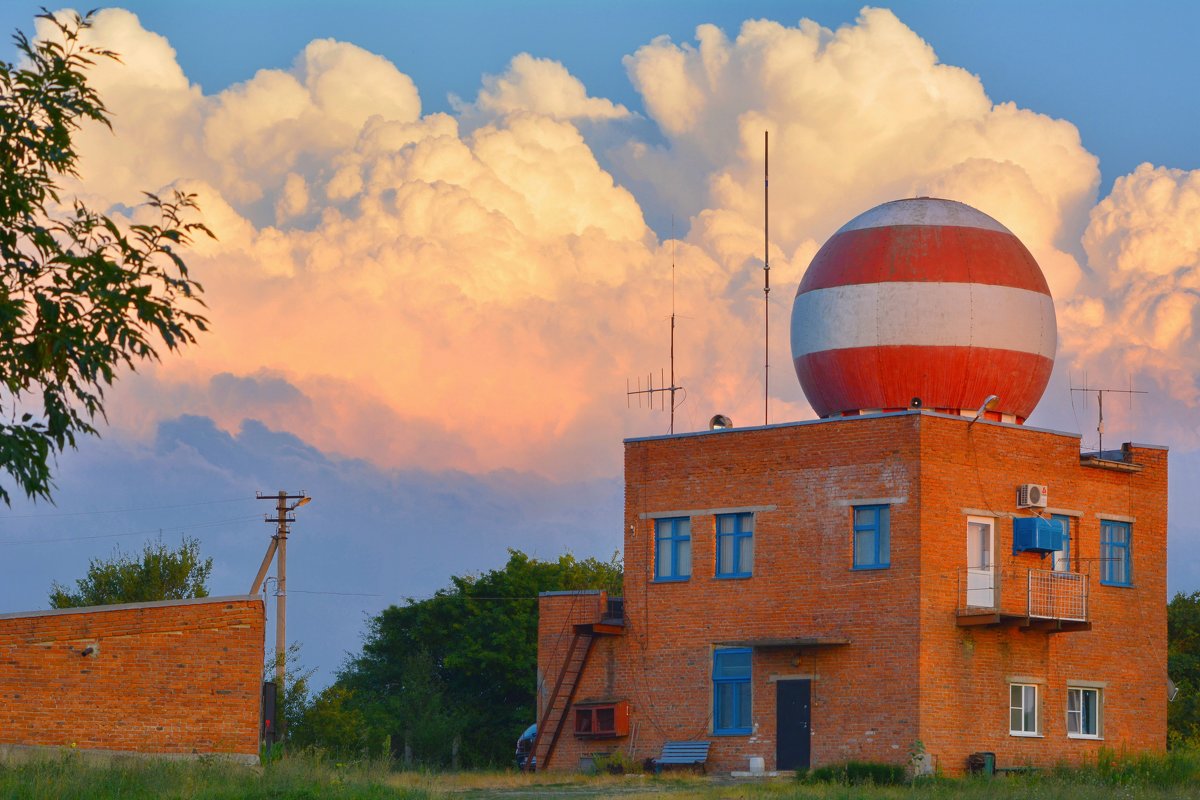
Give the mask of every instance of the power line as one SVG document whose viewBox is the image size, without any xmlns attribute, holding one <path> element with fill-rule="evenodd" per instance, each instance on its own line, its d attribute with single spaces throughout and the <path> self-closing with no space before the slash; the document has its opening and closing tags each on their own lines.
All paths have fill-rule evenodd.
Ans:
<svg viewBox="0 0 1200 800">
<path fill-rule="evenodd" d="M 4 520 L 17 519 L 59 518 L 67 517 L 139 512 L 144 511 L 177 509 L 246 501 L 256 499 L 244 496 L 243 497 L 169 505 L 148 506 L 101 510 L 23 514 L 11 514 L 2 516 Z"/>
<path fill-rule="evenodd" d="M 258 516 L 248 516 L 165 528 L 159 527 L 121 533 L 103 534 L 73 537 L 63 537 L 51 539 L 43 538 L 15 540 L 0 540 L 0 546 L 7 545 L 34 544 L 46 544 L 126 537 L 152 534 L 157 533 L 186 533 L 195 529 L 218 527 L 239 523 L 258 520 Z"/>
<path fill-rule="evenodd" d="M 322 595 L 347 596 L 350 597 L 386 597 L 382 594 L 359 593 L 328 591 L 304 590 L 300 590 L 292 588 L 287 591 L 293 594 Z"/>
</svg>

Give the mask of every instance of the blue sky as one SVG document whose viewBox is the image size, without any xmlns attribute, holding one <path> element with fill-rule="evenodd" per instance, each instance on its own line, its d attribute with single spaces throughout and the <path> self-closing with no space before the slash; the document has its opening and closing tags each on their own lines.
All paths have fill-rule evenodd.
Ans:
<svg viewBox="0 0 1200 800">
<path fill-rule="evenodd" d="M 1000 218 L 1023 238 L 1046 271 L 1058 305 L 1060 352 L 1052 385 L 1030 424 L 1094 436 L 1094 410 L 1069 391 L 1082 380 L 1149 389 L 1146 400 L 1113 409 L 1105 444 L 1133 439 L 1172 446 L 1171 589 L 1200 589 L 1200 502 L 1187 491 L 1200 479 L 1200 325 L 1195 312 L 1200 280 L 1197 208 L 1200 50 L 1193 43 L 1200 7 L 1173 3 L 899 2 L 878 14 L 844 2 L 277 3 L 176 1 L 126 3 L 135 16 L 107 11 L 96 35 L 126 56 L 126 66 L 96 75 L 116 121 L 114 132 L 84 131 L 83 181 L 69 187 L 95 205 L 122 214 L 144 190 L 179 185 L 197 192 L 220 241 L 197 250 L 193 266 L 206 286 L 214 331 L 189 352 L 125 378 L 110 394 L 111 427 L 59 460 L 57 507 L 15 505 L 0 531 L 0 610 L 44 607 L 51 581 L 69 582 L 116 544 L 135 550 L 158 530 L 169 543 L 189 532 L 214 559 L 213 593 L 244 593 L 270 536 L 254 491 L 308 490 L 316 500 L 300 511 L 289 562 L 291 630 L 323 682 L 358 644 L 366 616 L 408 596 L 428 596 L 455 574 L 498 567 L 510 546 L 550 559 L 565 551 L 607 559 L 620 545 L 622 437 L 665 432 L 664 415 L 624 408 L 624 379 L 665 366 L 670 260 L 678 254 L 679 373 L 689 392 L 676 427 L 696 430 L 717 410 L 749 423 L 761 408 L 758 180 L 758 121 L 771 125 L 774 246 L 772 319 L 778 322 L 772 422 L 812 416 L 786 365 L 787 317 L 795 285 L 816 248 L 842 222 L 873 204 L 910 193 L 947 192 Z M 0 27 L 30 31 L 38 5 L 15 0 L 0 7 Z M 697 25 L 716 24 L 726 40 L 705 39 L 716 61 L 701 63 Z M 782 80 L 762 66 L 775 58 L 796 72 Z M 742 29 L 743 21 L 763 18 L 780 25 Z M 826 29 L 801 34 L 801 17 Z"/>
</svg>

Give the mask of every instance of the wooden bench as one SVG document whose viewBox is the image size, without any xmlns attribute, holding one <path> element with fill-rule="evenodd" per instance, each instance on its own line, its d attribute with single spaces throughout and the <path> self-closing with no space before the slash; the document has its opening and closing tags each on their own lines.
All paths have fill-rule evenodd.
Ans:
<svg viewBox="0 0 1200 800">
<path fill-rule="evenodd" d="M 699 766 L 702 772 L 705 771 L 705 767 L 711 742 L 707 741 L 669 741 L 664 743 L 661 754 L 657 759 L 653 759 L 655 773 L 660 774 L 664 766 Z"/>
</svg>

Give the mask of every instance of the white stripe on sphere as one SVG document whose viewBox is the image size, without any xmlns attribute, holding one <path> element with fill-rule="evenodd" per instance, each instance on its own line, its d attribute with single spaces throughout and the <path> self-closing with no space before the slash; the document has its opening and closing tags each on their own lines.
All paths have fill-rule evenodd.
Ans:
<svg viewBox="0 0 1200 800">
<path fill-rule="evenodd" d="M 1009 287 L 972 283 L 884 282 L 830 287 L 797 295 L 793 306 L 791 334 L 793 358 L 834 349 L 891 345 L 970 346 L 1025 352 L 1054 359 L 1056 351 L 1056 321 L 1052 297 L 1043 293 Z"/>
<path fill-rule="evenodd" d="M 894 201 L 880 205 L 861 214 L 839 229 L 838 233 L 873 228 L 904 225 L 970 227 L 1011 234 L 1006 227 L 988 215 L 960 202 L 934 198 L 917 198 Z"/>
</svg>

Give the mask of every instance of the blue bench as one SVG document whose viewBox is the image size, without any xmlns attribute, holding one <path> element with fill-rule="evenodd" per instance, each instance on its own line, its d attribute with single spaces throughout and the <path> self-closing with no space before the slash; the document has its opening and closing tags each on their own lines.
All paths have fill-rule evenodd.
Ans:
<svg viewBox="0 0 1200 800">
<path fill-rule="evenodd" d="M 669 741 L 664 743 L 661 755 L 653 761 L 656 774 L 660 774 L 664 766 L 699 766 L 702 772 L 704 771 L 711 742 L 707 741 Z"/>
</svg>

